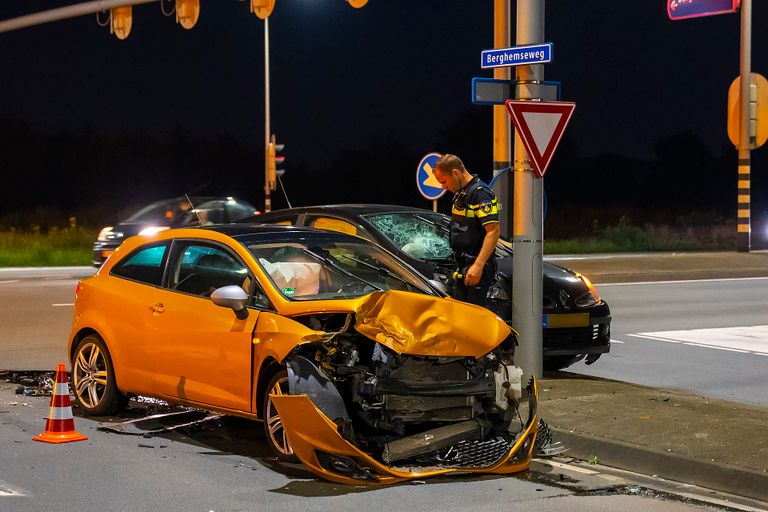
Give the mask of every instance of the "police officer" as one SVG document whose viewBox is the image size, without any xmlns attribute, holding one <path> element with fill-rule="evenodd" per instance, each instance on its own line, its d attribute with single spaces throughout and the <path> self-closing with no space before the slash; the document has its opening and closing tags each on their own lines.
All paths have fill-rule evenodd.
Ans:
<svg viewBox="0 0 768 512">
<path fill-rule="evenodd" d="M 434 175 L 443 188 L 454 193 L 450 234 L 450 244 L 459 270 L 455 280 L 454 298 L 485 307 L 488 290 L 494 279 L 496 270 L 494 255 L 496 244 L 499 238 L 498 202 L 492 190 L 476 176 L 470 174 L 457 156 L 445 153 L 435 164 Z"/>
</svg>

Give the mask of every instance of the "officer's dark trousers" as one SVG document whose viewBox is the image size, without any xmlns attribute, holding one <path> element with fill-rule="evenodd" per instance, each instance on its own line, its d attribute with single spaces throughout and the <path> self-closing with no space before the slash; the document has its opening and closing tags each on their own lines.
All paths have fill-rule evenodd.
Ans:
<svg viewBox="0 0 768 512">
<path fill-rule="evenodd" d="M 464 283 L 463 279 L 457 280 L 454 284 L 454 291 L 453 296 L 455 299 L 485 307 L 487 307 L 487 296 L 489 288 L 495 277 L 495 264 L 491 263 L 486 263 L 480 280 L 477 285 L 468 287 Z"/>
</svg>

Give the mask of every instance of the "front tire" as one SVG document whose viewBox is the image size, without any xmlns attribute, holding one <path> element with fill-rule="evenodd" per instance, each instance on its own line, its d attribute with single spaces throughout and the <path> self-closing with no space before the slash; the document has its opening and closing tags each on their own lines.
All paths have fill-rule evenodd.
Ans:
<svg viewBox="0 0 768 512">
<path fill-rule="evenodd" d="M 286 369 L 281 369 L 271 378 L 265 390 L 265 394 L 262 401 L 263 405 L 262 416 L 265 436 L 268 444 L 273 453 L 281 460 L 287 462 L 299 462 L 298 458 L 295 454 L 289 442 L 280 417 L 274 404 L 270 398 L 270 394 L 279 395 L 288 394 L 288 375 Z"/>
<path fill-rule="evenodd" d="M 121 393 L 117 387 L 113 365 L 109 352 L 103 340 L 98 335 L 92 334 L 85 337 L 77 344 L 71 364 L 72 370 L 72 381 L 75 399 L 84 412 L 89 415 L 104 416 L 113 414 L 126 406 L 128 402 L 127 397 Z"/>
</svg>

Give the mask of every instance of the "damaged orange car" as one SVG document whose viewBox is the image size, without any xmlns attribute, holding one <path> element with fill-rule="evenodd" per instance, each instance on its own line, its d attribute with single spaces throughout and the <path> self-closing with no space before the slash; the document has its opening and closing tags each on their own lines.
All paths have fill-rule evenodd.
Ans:
<svg viewBox="0 0 768 512">
<path fill-rule="evenodd" d="M 300 460 L 320 477 L 337 482 L 383 484 L 453 472 L 510 473 L 528 469 L 538 429 L 536 384 L 533 379 L 523 387 L 521 370 L 514 363 L 515 335 L 505 323 L 488 310 L 448 298 L 438 286 L 377 245 L 350 235 L 283 226 L 230 225 L 169 230 L 126 240 L 95 274 L 77 284 L 74 323 L 68 347 L 75 397 L 86 414 L 109 415 L 126 406 L 131 395 L 152 396 L 172 402 L 262 421 L 269 445 L 282 460 Z"/>
</svg>

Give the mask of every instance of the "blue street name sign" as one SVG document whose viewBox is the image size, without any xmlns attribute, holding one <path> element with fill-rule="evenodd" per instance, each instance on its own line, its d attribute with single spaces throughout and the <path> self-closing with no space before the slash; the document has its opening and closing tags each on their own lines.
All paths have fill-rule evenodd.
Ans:
<svg viewBox="0 0 768 512">
<path fill-rule="evenodd" d="M 478 105 L 504 105 L 507 100 L 515 97 L 515 81 L 478 77 L 474 77 L 471 82 L 472 87 L 471 98 L 472 103 Z M 530 93 L 537 97 L 547 101 L 560 101 L 560 82 L 550 81 L 546 81 L 539 84 L 527 84 Z"/>
<path fill-rule="evenodd" d="M 705 16 L 727 13 L 733 13 L 738 11 L 741 0 L 668 0 L 667 5 L 668 16 L 672 20 L 684 19 Z"/>
<path fill-rule="evenodd" d="M 481 68 L 485 69 L 489 68 L 506 67 L 551 62 L 553 57 L 553 43 L 542 43 L 542 44 L 522 46 L 503 49 L 495 49 L 485 50 L 481 52 Z"/>
</svg>

